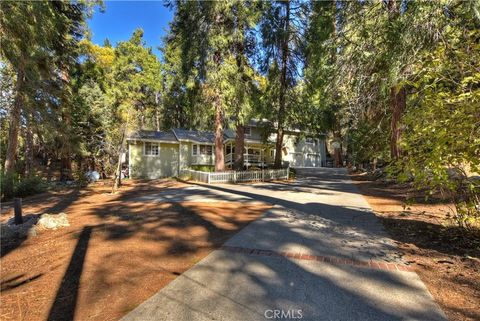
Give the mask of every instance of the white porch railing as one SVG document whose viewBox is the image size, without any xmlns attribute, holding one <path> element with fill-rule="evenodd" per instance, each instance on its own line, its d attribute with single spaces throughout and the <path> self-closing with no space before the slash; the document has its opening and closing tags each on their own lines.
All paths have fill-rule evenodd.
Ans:
<svg viewBox="0 0 480 321">
<path fill-rule="evenodd" d="M 250 165 L 265 164 L 265 157 L 261 157 L 260 155 L 250 154 L 244 154 L 244 164 L 246 165 Z M 225 155 L 225 163 L 228 164 L 232 164 L 234 161 L 234 155 L 235 154 L 231 153 Z"/>
<path fill-rule="evenodd" d="M 207 183 L 224 183 L 249 182 L 255 182 L 272 180 L 283 179 L 289 179 L 289 168 L 284 169 L 280 169 L 249 171 L 239 171 L 217 172 L 206 172 L 198 171 L 187 169 L 181 170 L 181 176 L 189 176 L 191 180 Z"/>
</svg>

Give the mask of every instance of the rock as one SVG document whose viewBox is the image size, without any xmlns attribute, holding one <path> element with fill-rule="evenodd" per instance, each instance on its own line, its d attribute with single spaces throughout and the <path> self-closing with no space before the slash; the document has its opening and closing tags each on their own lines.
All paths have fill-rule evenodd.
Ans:
<svg viewBox="0 0 480 321">
<path fill-rule="evenodd" d="M 28 236 L 33 236 L 31 237 L 37 236 L 37 233 L 36 226 L 32 226 L 29 230 L 28 228 Z"/>
<path fill-rule="evenodd" d="M 36 226 L 40 228 L 48 229 L 52 229 L 56 230 L 58 228 L 63 227 L 70 226 L 68 219 L 67 214 L 63 213 L 55 214 L 47 214 L 49 213 L 41 215 L 41 216 Z"/>
<path fill-rule="evenodd" d="M 16 225 L 14 217 L 12 217 L 8 220 L 6 224 L 1 224 L 0 238 L 7 239 L 16 237 L 21 238 L 27 236 L 36 236 L 35 225 L 38 219 L 38 215 L 31 214 L 23 217 L 23 224 Z"/>
<path fill-rule="evenodd" d="M 455 180 L 457 181 L 462 180 L 466 178 L 463 172 L 458 168 L 448 168 L 447 171 L 448 176 L 450 180 Z"/>
<path fill-rule="evenodd" d="M 86 173 L 86 177 L 87 177 L 89 181 L 94 182 L 98 181 L 100 178 L 100 174 L 96 171 L 89 171 Z"/>
</svg>

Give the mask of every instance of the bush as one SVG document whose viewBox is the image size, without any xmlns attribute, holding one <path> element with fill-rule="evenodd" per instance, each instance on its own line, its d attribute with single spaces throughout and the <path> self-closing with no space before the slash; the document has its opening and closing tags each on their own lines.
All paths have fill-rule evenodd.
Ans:
<svg viewBox="0 0 480 321">
<path fill-rule="evenodd" d="M 212 165 L 192 165 L 191 168 L 193 170 L 205 172 L 214 172 L 214 166 Z"/>
<path fill-rule="evenodd" d="M 73 176 L 75 180 L 80 187 L 85 187 L 89 184 L 90 180 L 86 173 L 81 170 L 80 170 L 73 172 Z"/>
<path fill-rule="evenodd" d="M 13 197 L 14 190 L 7 191 L 6 189 L 7 185 L 7 180 L 11 180 L 15 181 L 14 178 L 14 176 L 7 176 L 4 174 L 3 173 L 3 169 L 1 174 L 0 172 L 0 187 L 1 191 L 2 199 L 7 199 Z"/>
<path fill-rule="evenodd" d="M 15 196 L 23 197 L 36 194 L 41 193 L 47 190 L 47 184 L 41 177 L 33 176 L 31 177 L 23 178 L 15 184 L 14 188 L 14 192 Z"/>
<path fill-rule="evenodd" d="M 289 178 L 291 179 L 295 179 L 297 174 L 295 169 L 293 168 L 289 168 Z"/>
<path fill-rule="evenodd" d="M 183 173 L 179 175 L 178 179 L 185 181 L 193 180 L 192 179 L 192 175 L 187 173 Z"/>
</svg>

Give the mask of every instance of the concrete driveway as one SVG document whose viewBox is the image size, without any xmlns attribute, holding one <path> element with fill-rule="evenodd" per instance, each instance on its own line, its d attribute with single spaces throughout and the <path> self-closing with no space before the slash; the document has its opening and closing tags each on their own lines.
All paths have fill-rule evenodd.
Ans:
<svg viewBox="0 0 480 321">
<path fill-rule="evenodd" d="M 231 185 L 203 185 L 195 184 L 183 189 L 170 189 L 153 196 L 145 196 L 145 201 L 241 201 L 248 202 L 257 200 L 275 205 L 272 209 L 242 230 L 227 242 L 223 248 L 212 253 L 124 317 L 123 320 L 313 320 L 446 320 L 445 316 L 433 299 L 417 275 L 402 261 L 402 257 L 380 223 L 372 213 L 367 203 L 342 169 L 299 169 L 296 182 Z"/>
</svg>

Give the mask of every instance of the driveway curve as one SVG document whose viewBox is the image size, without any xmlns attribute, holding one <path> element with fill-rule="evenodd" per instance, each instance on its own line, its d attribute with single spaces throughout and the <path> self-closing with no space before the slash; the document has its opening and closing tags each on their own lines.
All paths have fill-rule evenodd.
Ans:
<svg viewBox="0 0 480 321">
<path fill-rule="evenodd" d="M 261 201 L 275 205 L 272 209 L 240 231 L 220 249 L 213 252 L 152 297 L 125 316 L 123 320 L 228 320 L 237 321 L 280 320 L 446 320 L 445 316 L 415 272 L 403 262 L 402 255 L 372 212 L 368 204 L 343 169 L 312 168 L 299 170 L 295 182 L 274 182 L 254 184 L 222 185 L 193 184 L 185 189 L 168 189 L 156 195 L 145 196 L 145 201 L 182 201 L 186 200 L 219 202 L 224 201 Z"/>
</svg>

